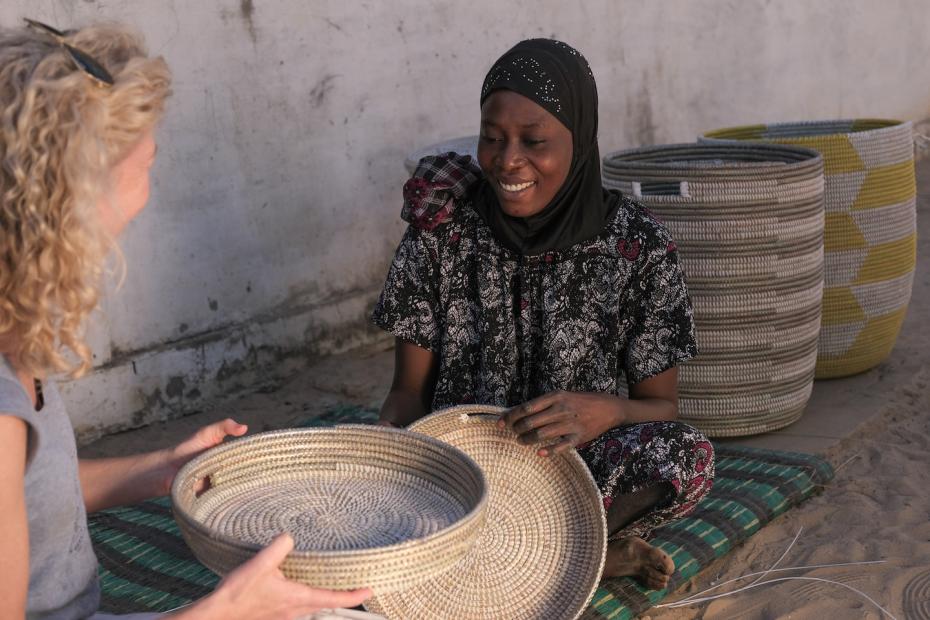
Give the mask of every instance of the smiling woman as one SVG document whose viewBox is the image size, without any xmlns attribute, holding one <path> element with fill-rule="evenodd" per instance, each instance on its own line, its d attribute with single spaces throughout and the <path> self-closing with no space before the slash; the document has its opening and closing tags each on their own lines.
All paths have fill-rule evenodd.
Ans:
<svg viewBox="0 0 930 620">
<path fill-rule="evenodd" d="M 545 251 L 565 249 L 576 243 L 593 237 L 602 231 L 619 204 L 618 195 L 603 192 L 600 179 L 600 158 L 597 140 L 598 125 L 596 85 L 586 60 L 577 51 L 561 42 L 546 40 L 531 40 L 523 42 L 502 56 L 488 73 L 482 89 L 481 104 L 481 136 L 478 149 L 478 160 L 486 178 L 476 192 L 475 208 L 493 230 L 496 237 L 510 249 L 521 254 L 537 254 Z"/>
<path fill-rule="evenodd" d="M 597 133 L 597 89 L 584 56 L 559 41 L 537 39 L 519 43 L 496 62 L 485 79 L 481 97 L 481 133 L 477 168 L 469 157 L 452 154 L 424 158 L 404 190 L 404 216 L 411 224 L 399 246 L 373 320 L 396 337 L 395 381 L 381 411 L 382 424 L 406 424 L 437 408 L 476 403 L 510 408 L 499 423 L 511 427 L 525 444 L 542 443 L 540 458 L 576 447 L 599 484 L 612 536 L 604 569 L 607 575 L 633 575 L 649 587 L 663 588 L 675 566 L 667 555 L 645 542 L 655 529 L 688 513 L 710 489 L 714 472 L 712 446 L 696 429 L 677 422 L 677 365 L 696 354 L 692 313 L 676 248 L 667 230 L 629 197 L 602 188 Z"/>
<path fill-rule="evenodd" d="M 481 131 L 478 148 L 479 165 L 485 171 L 488 182 L 497 197 L 501 209 L 506 215 L 517 218 L 527 218 L 537 215 L 551 203 L 568 176 L 572 163 L 572 132 L 554 117 L 525 97 L 509 90 L 498 90 L 489 95 L 482 106 Z"/>
</svg>

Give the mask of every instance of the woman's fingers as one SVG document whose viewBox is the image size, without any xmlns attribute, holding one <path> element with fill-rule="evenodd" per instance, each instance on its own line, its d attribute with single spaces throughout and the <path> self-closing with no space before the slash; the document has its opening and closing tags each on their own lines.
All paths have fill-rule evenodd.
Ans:
<svg viewBox="0 0 930 620">
<path fill-rule="evenodd" d="M 542 442 L 559 439 L 571 435 L 577 434 L 578 429 L 570 421 L 560 420 L 559 421 L 539 428 L 536 432 L 538 440 Z"/>
<path fill-rule="evenodd" d="M 523 418 L 513 424 L 512 429 L 519 435 L 536 429 L 540 429 L 548 425 L 554 424 L 562 422 L 571 417 L 570 412 L 565 411 L 557 405 L 553 405 L 543 411 Z"/>
<path fill-rule="evenodd" d="M 263 574 L 277 570 L 288 554 L 293 549 L 294 543 L 293 539 L 290 534 L 285 532 L 279 535 L 273 540 L 271 544 L 254 556 L 248 563 L 256 571 Z"/>
<path fill-rule="evenodd" d="M 244 435 L 248 429 L 247 425 L 241 424 L 230 418 L 203 427 L 190 437 L 176 446 L 173 452 L 173 459 L 177 460 L 178 467 L 191 458 L 203 451 L 219 444 L 229 435 L 236 436 Z"/>
<path fill-rule="evenodd" d="M 361 604 L 372 596 L 372 592 L 369 588 L 347 591 L 334 591 L 314 589 L 304 586 L 300 586 L 304 591 L 301 598 L 311 611 L 321 608 L 337 608 L 342 607 L 349 608 L 357 606 Z"/>
<path fill-rule="evenodd" d="M 518 441 L 525 445 L 540 443 L 546 443 L 552 440 L 559 439 L 565 436 L 577 434 L 578 429 L 569 421 L 559 418 L 551 423 L 545 425 L 528 431 L 518 436 Z"/>
<path fill-rule="evenodd" d="M 538 443 L 547 443 L 561 438 L 567 436 L 577 434 L 577 428 L 572 424 L 563 420 L 543 426 L 520 436 L 519 440 L 523 443 L 527 444 Z"/>
<path fill-rule="evenodd" d="M 214 608 L 210 617 L 253 618 L 286 618 L 301 617 L 325 608 L 350 607 L 357 606 L 373 595 L 371 589 L 360 589 L 349 591 L 334 591 L 312 588 L 300 583 L 288 580 L 279 568 L 294 547 L 294 541 L 290 534 L 282 533 L 250 560 L 225 577 L 218 590 L 227 594 L 212 598 Z"/>
<path fill-rule="evenodd" d="M 294 541 L 290 533 L 282 533 L 275 538 L 270 545 L 254 556 L 249 563 L 257 575 L 272 576 L 277 579 L 285 580 L 288 587 L 293 589 L 293 595 L 300 605 L 308 605 L 316 608 L 327 607 L 355 607 L 372 596 L 372 591 L 367 588 L 348 591 L 334 591 L 312 588 L 296 582 L 289 581 L 280 570 L 280 566 L 294 546 Z"/>
<path fill-rule="evenodd" d="M 201 429 L 198 433 L 201 434 L 204 445 L 213 446 L 219 444 L 227 435 L 240 436 L 246 433 L 249 428 L 245 425 L 237 422 L 231 418 L 227 418 L 221 421 L 211 424 Z"/>
<path fill-rule="evenodd" d="M 562 453 L 577 446 L 578 439 L 578 435 L 567 435 L 560 441 L 550 446 L 542 448 L 538 451 L 539 456 L 546 457 Z"/>
<path fill-rule="evenodd" d="M 231 418 L 226 418 L 220 423 L 226 435 L 239 436 L 245 434 L 248 430 L 248 425 L 239 423 Z"/>
<path fill-rule="evenodd" d="M 548 393 L 517 406 L 510 409 L 503 414 L 499 426 L 513 428 L 515 424 L 524 418 L 538 413 L 550 407 L 562 397 L 562 392 L 557 391 Z"/>
</svg>

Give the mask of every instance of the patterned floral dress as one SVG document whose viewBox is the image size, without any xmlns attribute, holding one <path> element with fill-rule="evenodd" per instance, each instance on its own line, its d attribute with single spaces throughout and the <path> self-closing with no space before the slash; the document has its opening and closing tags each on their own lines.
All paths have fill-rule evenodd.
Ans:
<svg viewBox="0 0 930 620">
<path fill-rule="evenodd" d="M 406 187 L 408 228 L 395 256 L 372 320 L 399 338 L 436 353 L 439 365 L 432 406 L 434 410 L 459 404 L 476 403 L 510 407 L 554 390 L 625 395 L 628 387 L 674 367 L 697 354 L 692 312 L 675 246 L 667 230 L 640 205 L 625 197 L 615 216 L 599 236 L 561 251 L 532 256 L 520 256 L 501 246 L 472 206 L 463 187 L 469 180 L 458 178 L 444 185 L 431 174 L 429 183 L 414 177 Z M 616 427 L 578 450 L 597 481 L 607 509 L 616 498 L 665 482 L 670 494 L 653 510 L 614 535 L 648 537 L 652 530 L 691 511 L 713 484 L 713 447 L 698 430 L 678 422 L 654 422 Z M 447 200 L 436 192 L 448 191 L 456 198 Z M 430 198 L 440 208 L 428 209 Z"/>
</svg>

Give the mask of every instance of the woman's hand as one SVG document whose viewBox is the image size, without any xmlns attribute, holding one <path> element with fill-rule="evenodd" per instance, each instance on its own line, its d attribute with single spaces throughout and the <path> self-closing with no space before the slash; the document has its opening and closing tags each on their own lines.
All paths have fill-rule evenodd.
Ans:
<svg viewBox="0 0 930 620">
<path fill-rule="evenodd" d="M 297 618 L 328 608 L 350 608 L 359 605 L 373 594 L 371 590 L 335 591 L 315 589 L 287 579 L 278 568 L 293 547 L 293 541 L 290 535 L 285 533 L 280 535 L 267 547 L 251 559 L 227 575 L 212 594 L 174 616 L 179 619 L 190 620 L 213 618 L 222 618 L 226 620 L 276 620 Z"/>
<path fill-rule="evenodd" d="M 116 506 L 127 505 L 168 494 L 176 474 L 183 465 L 205 450 L 221 443 L 226 436 L 241 436 L 247 431 L 247 427 L 229 418 L 202 428 L 186 440 L 174 447 L 130 456 L 95 459 L 80 459 L 79 464 L 79 474 L 87 513 Z"/>
<path fill-rule="evenodd" d="M 232 436 L 236 437 L 244 435 L 248 429 L 247 425 L 241 424 L 230 418 L 202 427 L 191 436 L 177 445 L 173 448 L 165 450 L 162 454 L 163 463 L 162 468 L 160 495 L 167 495 L 170 491 L 171 485 L 176 475 L 182 466 L 195 457 L 205 451 L 222 443 L 227 436 Z"/>
<path fill-rule="evenodd" d="M 612 428 L 623 425 L 676 419 L 678 410 L 677 384 L 678 380 L 678 368 L 672 368 L 660 374 L 629 386 L 630 399 L 603 393 L 588 393 L 557 391 L 548 393 L 509 410 L 503 416 L 499 424 L 510 428 L 517 433 L 521 442 L 527 444 L 541 443 L 550 444 L 538 451 L 539 456 L 549 456 L 589 442 Z"/>
<path fill-rule="evenodd" d="M 550 456 L 591 441 L 605 432 L 625 422 L 624 406 L 628 401 L 610 394 L 555 391 L 526 402 L 505 412 L 498 424 L 502 427 L 508 427 L 517 433 L 520 442 L 526 444 L 544 443 L 549 445 L 538 450 L 539 456 Z"/>
</svg>

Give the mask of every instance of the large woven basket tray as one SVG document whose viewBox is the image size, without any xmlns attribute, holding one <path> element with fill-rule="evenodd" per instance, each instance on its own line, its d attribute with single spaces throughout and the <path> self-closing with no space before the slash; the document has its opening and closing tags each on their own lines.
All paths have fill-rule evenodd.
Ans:
<svg viewBox="0 0 930 620">
<path fill-rule="evenodd" d="M 574 450 L 548 458 L 536 455 L 537 446 L 519 445 L 514 432 L 496 427 L 502 408 L 472 405 L 443 410 L 415 422 L 409 429 L 444 440 L 465 452 L 482 467 L 488 480 L 490 502 L 486 524 L 474 548 L 450 571 L 414 587 L 372 599 L 365 607 L 394 620 L 544 619 L 555 620 L 578 617 L 588 605 L 601 576 L 607 544 L 606 525 L 601 498 L 593 478 L 582 460 Z"/>
<path fill-rule="evenodd" d="M 796 145 L 817 150 L 823 155 L 825 170 L 825 287 L 823 305 L 823 320 L 815 378 L 841 377 L 868 370 L 886 359 L 893 349 L 908 307 L 916 264 L 916 189 L 913 140 L 911 122 L 877 119 L 858 119 L 788 123 L 735 127 L 708 132 L 701 141 L 746 140 Z"/>
<path fill-rule="evenodd" d="M 487 481 L 476 462 L 456 448 L 432 438 L 397 429 L 348 424 L 334 428 L 300 429 L 263 433 L 217 447 L 192 460 L 181 469 L 172 487 L 173 510 L 182 534 L 198 559 L 221 576 L 247 560 L 283 531 L 293 535 L 296 547 L 280 567 L 287 577 L 315 587 L 335 589 L 373 588 L 378 594 L 408 588 L 446 572 L 472 548 L 484 522 L 488 505 Z M 208 480 L 208 490 L 198 493 L 197 488 Z"/>
<path fill-rule="evenodd" d="M 604 158 L 603 182 L 640 200 L 668 227 L 677 245 L 694 309 L 699 355 L 682 366 L 679 391 L 681 416 L 711 436 L 734 436 L 776 430 L 799 419 L 811 395 L 817 352 L 823 285 L 823 161 L 816 152 L 795 147 L 730 143 L 725 145 L 680 144 L 611 153 Z"/>
</svg>

